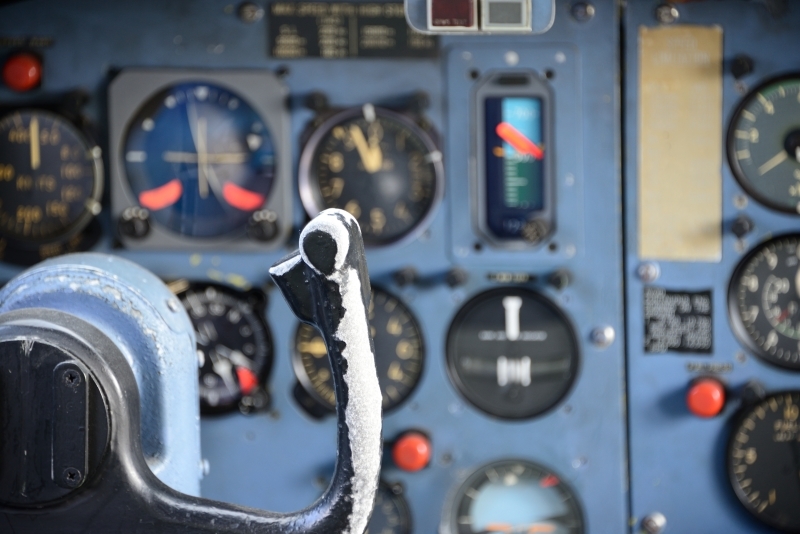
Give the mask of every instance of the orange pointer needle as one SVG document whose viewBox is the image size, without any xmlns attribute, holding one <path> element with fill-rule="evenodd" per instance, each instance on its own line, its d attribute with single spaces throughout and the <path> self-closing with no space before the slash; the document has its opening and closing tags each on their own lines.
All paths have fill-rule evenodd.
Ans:
<svg viewBox="0 0 800 534">
<path fill-rule="evenodd" d="M 151 210 L 160 210 L 172 205 L 179 200 L 183 192 L 183 187 L 179 179 L 174 179 L 164 185 L 150 190 L 144 191 L 139 195 L 139 202 L 142 206 Z"/>
<path fill-rule="evenodd" d="M 250 191 L 228 181 L 223 187 L 223 197 L 227 203 L 236 208 L 243 211 L 250 211 L 258 209 L 264 204 L 265 198 L 263 195 Z"/>
<path fill-rule="evenodd" d="M 536 159 L 541 160 L 544 156 L 543 150 L 513 126 L 506 122 L 500 122 L 496 128 L 496 132 L 499 137 L 508 143 L 521 154 L 528 154 Z"/>
</svg>

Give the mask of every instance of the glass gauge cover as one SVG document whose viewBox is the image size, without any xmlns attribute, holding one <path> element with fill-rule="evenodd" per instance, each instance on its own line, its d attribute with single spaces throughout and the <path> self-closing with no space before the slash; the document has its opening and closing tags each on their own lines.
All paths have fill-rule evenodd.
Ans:
<svg viewBox="0 0 800 534">
<path fill-rule="evenodd" d="M 201 412 L 208 414 L 230 411 L 238 408 L 245 411 L 255 408 L 262 408 L 266 400 L 263 388 L 271 368 L 273 356 L 272 338 L 265 317 L 266 298 L 260 291 L 239 292 L 216 284 L 184 284 L 177 293 L 194 326 L 197 339 L 197 352 L 200 363 L 199 382 Z"/>
<path fill-rule="evenodd" d="M 311 217 L 328 208 L 345 209 L 358 220 L 366 246 L 384 245 L 414 236 L 426 226 L 443 194 L 442 155 L 429 135 L 406 116 L 368 104 L 360 108 L 351 108 L 336 114 L 322 124 L 311 136 L 301 155 L 299 170 L 299 186 L 304 207 Z"/>
<path fill-rule="evenodd" d="M 728 156 L 731 167 L 739 183 L 752 197 L 772 209 L 797 214 L 800 210 L 800 74 L 794 74 L 770 80 L 756 88 L 743 100 L 733 117 L 728 132 Z"/>
<path fill-rule="evenodd" d="M 372 514 L 367 529 L 364 534 L 411 534 L 411 517 L 408 505 L 400 493 L 396 493 L 388 484 L 381 483 L 378 489 Z"/>
<path fill-rule="evenodd" d="M 747 510 L 762 522 L 784 532 L 800 532 L 800 423 L 798 419 L 800 412 L 800 390 L 773 394 L 743 409 L 733 427 L 728 446 L 727 467 L 730 482 L 738 499 Z"/>
<path fill-rule="evenodd" d="M 520 419 L 533 417 L 550 409 L 566 395 L 578 373 L 579 351 L 577 339 L 569 320 L 555 304 L 537 293 L 523 288 L 502 288 L 483 293 L 466 303 L 457 314 L 450 327 L 447 340 L 447 361 L 450 378 L 464 397 L 475 406 L 488 414 L 504 419 Z"/>
<path fill-rule="evenodd" d="M 103 178 L 100 149 L 93 146 L 75 126 L 59 115 L 42 110 L 28 109 L 14 112 L 0 119 L 0 237 L 20 243 L 41 243 L 69 237 L 83 229 L 100 210 Z"/>
<path fill-rule="evenodd" d="M 424 346 L 420 329 L 410 310 L 397 298 L 374 287 L 368 315 L 371 335 L 374 343 L 377 373 L 382 396 L 382 405 L 384 412 L 392 410 L 402 403 L 412 393 L 420 378 L 424 356 Z M 302 323 L 297 330 L 295 341 L 294 367 L 300 383 L 317 402 L 330 411 L 335 410 L 335 399 L 330 365 L 324 340 L 316 327 Z"/>
<path fill-rule="evenodd" d="M 734 332 L 741 343 L 756 355 L 770 363 L 793 370 L 800 370 L 800 235 L 787 235 L 770 240 L 756 247 L 738 265 L 730 282 L 728 298 L 729 313 Z"/>
<path fill-rule="evenodd" d="M 458 490 L 448 518 L 450 534 L 490 534 L 494 533 L 517 534 L 541 533 L 556 534 L 583 534 L 584 524 L 581 508 L 571 489 L 558 476 L 542 466 L 523 460 L 503 460 L 484 466 L 471 475 Z"/>
<path fill-rule="evenodd" d="M 143 105 L 129 123 L 122 153 L 125 171 L 131 189 L 139 204 L 151 212 L 151 217 L 159 224 L 178 234 L 207 238 L 244 232 L 250 216 L 266 204 L 273 184 L 275 171 L 275 153 L 272 140 L 265 122 L 246 100 L 231 90 L 209 83 L 196 82 L 174 85 L 156 94 Z"/>
</svg>

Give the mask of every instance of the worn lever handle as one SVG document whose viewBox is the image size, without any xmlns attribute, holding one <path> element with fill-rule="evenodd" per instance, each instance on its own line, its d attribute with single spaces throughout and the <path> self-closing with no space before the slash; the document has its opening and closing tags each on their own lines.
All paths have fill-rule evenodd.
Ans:
<svg viewBox="0 0 800 534">
<path fill-rule="evenodd" d="M 367 318 L 370 290 L 360 229 L 354 218 L 341 210 L 327 210 L 311 221 L 301 234 L 300 249 L 273 266 L 270 272 L 296 315 L 303 321 L 316 325 L 324 336 L 332 366 L 339 422 L 337 460 L 333 479 L 325 494 L 306 510 L 282 515 L 184 495 L 164 484 L 149 470 L 142 454 L 138 389 L 135 377 L 120 348 L 111 338 L 83 319 L 56 309 L 28 308 L 0 314 L 0 363 L 7 362 L 27 378 L 14 382 L 26 390 L 3 392 L 10 399 L 26 394 L 34 377 L 45 377 L 44 391 L 67 387 L 57 372 L 69 365 L 80 387 L 68 390 L 82 405 L 81 429 L 86 428 L 86 442 L 96 453 L 97 467 L 86 480 L 52 490 L 59 496 L 48 499 L 29 498 L 29 507 L 5 500 L 0 490 L 0 529 L 22 534 L 45 532 L 78 534 L 84 532 L 135 533 L 363 534 L 366 529 L 377 489 L 381 455 L 381 400 Z M 8 425 L 20 424 L 20 432 L 29 427 L 8 408 L 0 417 Z M 49 451 L 49 441 L 35 433 L 27 432 L 37 451 Z M 0 489 L 17 483 L 0 471 Z M 55 426 L 63 425 L 64 411 L 52 413 Z M 74 413 L 66 424 L 74 426 Z"/>
</svg>

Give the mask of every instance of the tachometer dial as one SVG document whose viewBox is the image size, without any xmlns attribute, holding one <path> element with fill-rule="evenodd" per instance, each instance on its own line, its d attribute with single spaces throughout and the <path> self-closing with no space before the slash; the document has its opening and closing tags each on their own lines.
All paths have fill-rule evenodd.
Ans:
<svg viewBox="0 0 800 534">
<path fill-rule="evenodd" d="M 103 180 L 100 148 L 92 145 L 77 128 L 61 116 L 46 111 L 29 109 L 14 112 L 0 119 L 0 236 L 18 243 L 39 244 L 70 237 L 85 227 L 94 215 L 99 214 Z"/>
<path fill-rule="evenodd" d="M 177 282 L 171 286 L 179 290 L 177 294 L 194 325 L 197 338 L 197 353 L 201 364 L 199 378 L 201 409 L 203 413 L 217 413 L 231 410 L 239 407 L 245 411 L 260 402 L 256 398 L 254 403 L 251 397 L 264 394 L 262 388 L 270 371 L 273 355 L 271 335 L 265 320 L 265 297 L 256 290 L 244 293 L 213 284 L 189 284 Z"/>
<path fill-rule="evenodd" d="M 746 256 L 735 270 L 729 287 L 728 306 L 734 332 L 741 342 L 756 355 L 771 363 L 794 370 L 800 370 L 800 235 L 787 235 L 770 240 L 758 246 Z"/>
<path fill-rule="evenodd" d="M 358 220 L 366 245 L 372 246 L 388 244 L 411 236 L 424 228 L 443 192 L 442 156 L 430 136 L 412 121 L 403 115 L 367 104 L 361 108 L 353 108 L 338 113 L 325 122 L 312 134 L 301 156 L 299 171 L 300 194 L 306 211 L 313 217 L 325 208 L 339 208 L 348 211 Z"/>
<path fill-rule="evenodd" d="M 732 170 L 743 188 L 758 201 L 773 209 L 797 214 L 800 210 L 800 74 L 793 74 L 768 81 L 755 89 L 745 98 L 732 119 L 728 135 L 728 155 Z"/>
<path fill-rule="evenodd" d="M 457 492 L 447 521 L 450 534 L 524 534 L 537 533 L 560 534 L 581 534 L 585 531 L 581 509 L 572 491 L 558 476 L 542 466 L 524 460 L 503 460 L 483 467 L 470 476 Z"/>
<path fill-rule="evenodd" d="M 411 518 L 409 508 L 405 500 L 400 493 L 395 492 L 391 487 L 381 482 L 377 493 L 373 510 L 367 529 L 364 534 L 410 534 L 411 530 Z"/>
<path fill-rule="evenodd" d="M 420 329 L 409 309 L 398 299 L 383 291 L 373 288 L 369 312 L 370 331 L 374 343 L 377 373 L 381 391 L 383 411 L 389 411 L 396 407 L 409 396 L 419 381 L 424 355 L 424 347 Z M 335 400 L 331 370 L 324 341 L 318 330 L 311 325 L 301 324 L 298 329 L 295 340 L 294 366 L 300 382 L 316 401 L 332 412 L 335 408 Z"/>
<path fill-rule="evenodd" d="M 727 464 L 729 479 L 739 500 L 746 509 L 761 521 L 784 532 L 800 532 L 800 423 L 798 419 L 800 412 L 800 391 L 791 391 L 770 395 L 754 405 L 747 406 L 740 415 L 733 428 L 729 442 Z"/>
<path fill-rule="evenodd" d="M 196 237 L 213 237 L 244 232 L 250 216 L 265 205 L 273 185 L 275 166 L 273 143 L 265 122 L 243 98 L 230 90 L 210 83 L 195 82 L 178 84 L 161 91 L 146 102 L 129 123 L 122 156 L 129 184 L 140 205 L 150 211 L 154 220 L 176 233 Z"/>
<path fill-rule="evenodd" d="M 486 413 L 500 418 L 517 419 L 533 417 L 550 409 L 565 396 L 577 374 L 579 359 L 578 342 L 569 321 L 556 305 L 544 297 L 530 290 L 519 288 L 502 288 L 480 294 L 465 304 L 452 322 L 447 339 L 447 363 L 451 379 L 467 400 Z"/>
</svg>

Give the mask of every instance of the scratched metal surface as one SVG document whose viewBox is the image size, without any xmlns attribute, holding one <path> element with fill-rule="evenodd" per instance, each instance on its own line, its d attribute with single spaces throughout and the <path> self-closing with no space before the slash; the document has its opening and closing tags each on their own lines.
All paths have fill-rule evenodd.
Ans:
<svg viewBox="0 0 800 534">
<path fill-rule="evenodd" d="M 659 262 L 662 276 L 652 285 L 669 289 L 688 290 L 713 289 L 713 354 L 709 357 L 670 353 L 662 355 L 644 355 L 643 284 L 635 274 L 640 261 L 637 254 L 637 132 L 638 29 L 640 25 L 654 26 L 657 1 L 629 2 L 625 19 L 626 55 L 625 142 L 626 258 L 628 362 L 632 515 L 638 518 L 657 510 L 666 516 L 670 532 L 690 532 L 698 534 L 772 532 L 758 525 L 740 505 L 727 481 L 724 458 L 731 417 L 741 403 L 734 397 L 719 417 L 705 421 L 688 414 L 684 400 L 687 384 L 696 375 L 687 371 L 686 363 L 732 364 L 732 371 L 721 376 L 735 393 L 752 378 L 761 381 L 768 391 L 799 387 L 799 375 L 772 367 L 749 355 L 741 362 L 735 355 L 747 353 L 734 337 L 728 321 L 726 298 L 728 282 L 735 266 L 752 247 L 771 235 L 800 229 L 798 217 L 778 214 L 751 200 L 741 210 L 734 207 L 733 198 L 744 193 L 732 175 L 727 160 L 722 162 L 722 212 L 724 229 L 721 261 L 714 263 Z M 754 59 L 755 71 L 741 80 L 751 88 L 761 80 L 785 72 L 799 70 L 800 52 L 797 29 L 800 19 L 800 3 L 787 2 L 789 11 L 783 19 L 774 19 L 758 2 L 705 2 L 680 5 L 680 24 L 719 25 L 724 31 L 724 58 L 728 60 L 744 52 Z M 742 96 L 736 89 L 727 63 L 723 81 L 723 106 L 724 132 Z M 730 224 L 742 212 L 755 221 L 755 230 L 745 238 L 745 252 L 737 251 Z"/>
<path fill-rule="evenodd" d="M 266 23 L 245 25 L 218 0 L 161 2 L 151 1 L 101 3 L 87 0 L 65 3 L 54 1 L 23 2 L 2 8 L 0 35 L 49 35 L 56 40 L 45 54 L 44 93 L 84 87 L 93 95 L 87 113 L 96 121 L 107 164 L 115 149 L 107 145 L 105 94 L 111 70 L 129 67 L 253 68 L 262 69 L 290 68 L 284 80 L 297 103 L 311 90 L 324 90 L 335 105 L 353 105 L 423 90 L 431 97 L 427 115 L 444 137 L 446 193 L 427 232 L 412 243 L 367 251 L 373 282 L 400 296 L 419 320 L 427 350 L 421 382 L 405 405 L 385 417 L 384 439 L 390 440 L 404 429 L 419 428 L 431 434 L 435 455 L 430 468 L 410 475 L 386 465 L 383 478 L 404 483 L 416 533 L 436 532 L 445 506 L 460 482 L 482 463 L 516 456 L 551 467 L 575 488 L 590 533 L 624 532 L 628 523 L 626 468 L 621 216 L 617 6 L 612 0 L 596 0 L 596 16 L 584 24 L 569 18 L 569 2 L 557 1 L 555 24 L 546 34 L 531 37 L 442 38 L 439 58 L 419 60 L 275 60 L 267 57 Z M 506 51 L 516 51 L 523 67 L 555 71 L 557 216 L 556 251 L 504 252 L 461 253 L 474 239 L 465 215 L 468 208 L 469 92 L 473 82 L 467 78 L 464 52 L 470 52 L 472 69 L 506 68 Z M 495 285 L 486 279 L 487 273 L 500 270 L 525 271 L 543 277 L 559 267 L 571 271 L 573 283 L 561 293 L 541 284 L 533 286 L 561 305 L 575 327 L 581 346 L 581 371 L 569 394 L 552 412 L 526 422 L 501 422 L 476 411 L 462 399 L 446 375 L 444 347 L 448 326 L 463 301 Z M 332 473 L 336 432 L 334 418 L 314 422 L 298 407 L 290 394 L 295 381 L 290 360 L 296 321 L 277 292 L 272 292 L 267 314 L 275 345 L 275 362 L 269 384 L 273 400 L 272 412 L 253 416 L 235 415 L 202 419 L 202 451 L 211 468 L 201 487 L 203 496 L 282 512 L 306 506 L 322 493 L 318 480 Z M 260 287 L 268 281 L 267 268 L 297 244 L 263 255 L 126 251 L 111 248 L 109 219 L 104 215 L 105 236 L 96 249 L 127 257 L 165 278 L 221 279 Z M 469 282 L 456 290 L 442 285 L 399 288 L 391 283 L 391 273 L 413 265 L 423 277 L 440 275 L 455 265 L 469 272 Z M 294 104 L 290 112 L 295 174 L 300 148 L 297 141 L 312 112 Z M 607 324 L 617 331 L 616 341 L 603 351 L 588 342 L 592 328 Z M 23 103 L 26 99 L 0 87 L 0 103 Z M 303 222 L 302 208 L 295 192 L 293 225 Z M 8 279 L 19 269 L 0 264 L 0 282 Z"/>
</svg>

